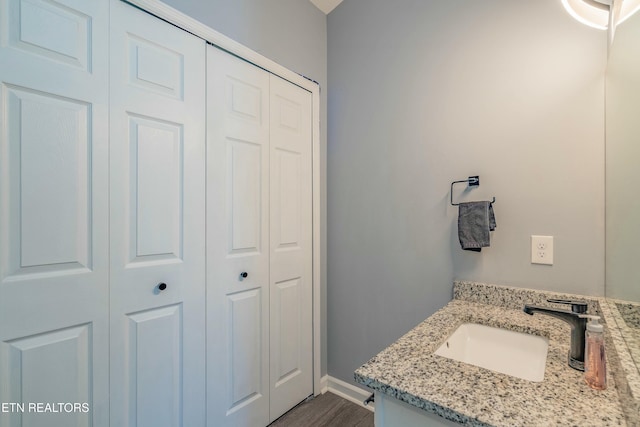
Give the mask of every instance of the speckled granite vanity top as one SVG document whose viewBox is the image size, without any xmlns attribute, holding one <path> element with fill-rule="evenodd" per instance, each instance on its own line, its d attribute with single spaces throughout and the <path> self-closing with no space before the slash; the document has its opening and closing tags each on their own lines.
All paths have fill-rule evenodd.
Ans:
<svg viewBox="0 0 640 427">
<path fill-rule="evenodd" d="M 548 316 L 536 314 L 531 317 L 521 311 L 525 303 L 554 306 L 546 302 L 546 298 L 573 298 L 577 296 L 463 282 L 456 282 L 454 289 L 454 300 L 420 324 L 358 369 L 355 373 L 355 381 L 372 389 L 452 421 L 471 426 L 627 426 L 613 374 L 609 371 L 607 391 L 594 391 L 585 384 L 582 373 L 568 367 L 567 360 L 570 338 L 570 326 L 562 321 Z M 432 354 L 461 323 L 476 323 L 538 335 L 550 338 L 544 381 L 531 382 Z M 582 299 L 589 302 L 589 314 L 601 313 L 599 300 L 595 298 Z M 609 370 L 617 360 L 614 353 L 608 360 Z"/>
</svg>

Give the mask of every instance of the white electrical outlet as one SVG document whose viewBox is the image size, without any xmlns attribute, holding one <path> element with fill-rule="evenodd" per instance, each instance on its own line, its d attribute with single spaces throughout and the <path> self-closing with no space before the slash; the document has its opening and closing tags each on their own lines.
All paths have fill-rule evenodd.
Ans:
<svg viewBox="0 0 640 427">
<path fill-rule="evenodd" d="M 531 235 L 531 263 L 536 264 L 553 265 L 553 236 L 543 236 Z"/>
</svg>

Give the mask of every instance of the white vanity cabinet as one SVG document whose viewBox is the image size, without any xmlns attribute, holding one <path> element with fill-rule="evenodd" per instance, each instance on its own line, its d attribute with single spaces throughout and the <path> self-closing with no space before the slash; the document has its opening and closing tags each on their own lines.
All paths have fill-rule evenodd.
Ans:
<svg viewBox="0 0 640 427">
<path fill-rule="evenodd" d="M 460 424 L 447 420 L 435 414 L 430 413 L 407 404 L 399 400 L 376 391 L 375 396 L 375 413 L 374 418 L 376 427 L 392 427 L 396 426 L 413 427 L 459 427 Z"/>
</svg>

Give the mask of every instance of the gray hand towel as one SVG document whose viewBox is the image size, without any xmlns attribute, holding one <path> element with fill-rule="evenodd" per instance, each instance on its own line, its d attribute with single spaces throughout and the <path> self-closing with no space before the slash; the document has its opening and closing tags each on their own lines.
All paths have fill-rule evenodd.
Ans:
<svg viewBox="0 0 640 427">
<path fill-rule="evenodd" d="M 468 202 L 459 204 L 458 228 L 459 239 L 462 249 L 465 250 L 480 252 L 482 247 L 490 247 L 490 232 L 496 228 L 496 223 L 492 203 L 488 201 L 479 201 L 477 202 Z"/>
</svg>

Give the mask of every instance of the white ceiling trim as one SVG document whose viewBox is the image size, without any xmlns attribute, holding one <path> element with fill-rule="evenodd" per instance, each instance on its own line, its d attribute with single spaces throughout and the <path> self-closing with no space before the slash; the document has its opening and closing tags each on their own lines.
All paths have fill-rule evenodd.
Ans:
<svg viewBox="0 0 640 427">
<path fill-rule="evenodd" d="M 312 4 L 313 4 L 319 9 L 326 14 L 328 14 L 344 0 L 310 0 Z"/>
</svg>

